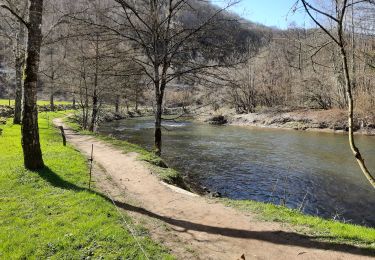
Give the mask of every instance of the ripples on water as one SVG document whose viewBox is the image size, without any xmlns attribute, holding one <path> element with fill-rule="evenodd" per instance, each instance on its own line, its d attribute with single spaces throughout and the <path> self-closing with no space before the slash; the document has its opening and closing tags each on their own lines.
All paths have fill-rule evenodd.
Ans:
<svg viewBox="0 0 375 260">
<path fill-rule="evenodd" d="M 185 174 L 190 180 L 233 199 L 248 199 L 279 204 L 285 201 L 287 206 L 293 208 L 299 208 L 305 197 L 303 209 L 305 213 L 343 220 L 375 227 L 375 192 L 363 177 L 350 152 L 346 136 L 320 133 L 289 131 L 285 130 L 255 129 L 231 126 L 213 126 L 199 123 L 166 121 L 162 124 L 166 129 L 163 133 L 163 157 L 169 165 Z M 108 123 L 101 127 L 100 131 L 141 145 L 150 149 L 153 143 L 153 133 L 154 123 L 149 119 L 136 119 Z M 375 172 L 375 137 L 358 136 L 357 140 L 371 170 Z"/>
</svg>

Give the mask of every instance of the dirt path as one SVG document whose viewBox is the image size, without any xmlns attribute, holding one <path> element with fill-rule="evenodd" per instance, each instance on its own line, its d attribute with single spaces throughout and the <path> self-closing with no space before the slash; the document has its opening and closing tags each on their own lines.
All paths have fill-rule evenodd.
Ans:
<svg viewBox="0 0 375 260">
<path fill-rule="evenodd" d="M 76 134 L 70 130 L 66 130 L 68 141 L 84 154 L 89 155 L 91 151 L 91 145 L 94 144 L 94 159 L 97 164 L 95 174 L 96 186 L 103 191 L 108 193 L 117 200 L 117 205 L 125 210 L 139 222 L 150 230 L 151 237 L 164 244 L 180 259 L 370 259 L 370 256 L 366 256 L 358 249 L 340 245 L 335 245 L 314 241 L 309 237 L 302 236 L 276 223 L 262 222 L 256 221 L 253 216 L 248 215 L 210 200 L 165 184 L 159 181 L 157 177 L 153 175 L 143 162 L 138 161 L 134 153 L 125 154 L 109 145 L 92 137 Z M 62 125 L 61 120 L 55 120 L 55 124 Z"/>
</svg>

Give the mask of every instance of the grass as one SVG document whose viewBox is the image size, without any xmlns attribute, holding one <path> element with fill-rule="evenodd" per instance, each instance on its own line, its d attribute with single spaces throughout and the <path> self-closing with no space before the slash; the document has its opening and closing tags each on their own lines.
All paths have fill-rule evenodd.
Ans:
<svg viewBox="0 0 375 260">
<path fill-rule="evenodd" d="M 357 225 L 350 224 L 308 215 L 302 213 L 297 210 L 290 209 L 283 206 L 279 206 L 268 203 L 265 203 L 248 200 L 219 199 L 224 204 L 241 210 L 247 212 L 255 213 L 259 220 L 286 223 L 290 224 L 299 232 L 322 239 L 326 241 L 338 243 L 344 243 L 357 246 L 375 251 L 375 229 Z"/>
<path fill-rule="evenodd" d="M 122 217 L 111 202 L 100 194 L 87 190 L 88 173 L 87 160 L 77 151 L 70 146 L 64 147 L 61 143 L 61 138 L 55 129 L 47 127 L 47 122 L 46 118 L 40 118 L 40 130 L 42 147 L 46 168 L 36 172 L 29 171 L 24 168 L 21 146 L 20 127 L 11 124 L 9 120 L 6 126 L 0 126 L 3 130 L 0 141 L 0 259 L 101 259 L 145 259 L 144 255 L 137 245 L 136 241 L 124 226 Z M 167 250 L 154 242 L 145 233 L 143 227 L 135 226 L 137 238 L 151 259 L 172 259 Z M 63 113 L 50 113 L 48 118 L 63 117 Z M 131 223 L 131 219 L 125 215 L 126 222 Z"/>
<path fill-rule="evenodd" d="M 55 105 L 71 105 L 72 103 L 73 102 L 65 101 L 54 101 Z M 50 101 L 43 100 L 39 100 L 38 99 L 37 104 L 41 106 L 45 106 L 50 104 Z M 7 99 L 0 99 L 0 105 L 7 106 L 9 105 L 9 100 Z M 10 106 L 14 106 L 14 100 L 11 100 L 10 104 L 12 105 Z"/>
<path fill-rule="evenodd" d="M 181 174 L 175 170 L 171 168 L 169 168 L 161 158 L 157 156 L 151 151 L 146 150 L 138 145 L 134 144 L 105 135 L 102 135 L 98 133 L 94 133 L 87 131 L 82 131 L 80 126 L 72 120 L 68 119 L 64 121 L 75 131 L 88 135 L 93 135 L 97 138 L 106 142 L 120 149 L 125 153 L 134 152 L 138 154 L 138 159 L 145 162 L 149 163 L 149 169 L 159 177 L 159 179 L 169 184 L 175 185 L 184 189 L 189 190 L 188 186 L 185 183 Z"/>
</svg>

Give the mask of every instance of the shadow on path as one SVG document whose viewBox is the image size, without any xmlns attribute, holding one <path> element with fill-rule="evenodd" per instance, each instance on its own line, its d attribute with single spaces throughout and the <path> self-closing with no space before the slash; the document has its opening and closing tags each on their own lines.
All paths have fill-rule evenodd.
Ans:
<svg viewBox="0 0 375 260">
<path fill-rule="evenodd" d="M 307 248 L 329 250 L 342 252 L 346 252 L 351 254 L 369 256 L 375 256 L 375 250 L 371 249 L 365 249 L 345 244 L 332 242 L 316 241 L 318 237 L 302 235 L 294 232 L 276 231 L 255 231 L 220 227 L 201 224 L 160 215 L 143 208 L 134 206 L 120 201 L 114 201 L 116 206 L 125 210 L 135 212 L 153 218 L 157 219 L 169 224 L 184 229 L 180 232 L 196 231 L 236 238 L 259 240 L 281 245 L 297 246 Z M 83 191 L 98 195 L 112 203 L 112 199 L 101 193 L 78 186 L 63 179 L 47 167 L 37 172 L 41 177 L 52 185 L 59 188 L 80 192 Z"/>
</svg>

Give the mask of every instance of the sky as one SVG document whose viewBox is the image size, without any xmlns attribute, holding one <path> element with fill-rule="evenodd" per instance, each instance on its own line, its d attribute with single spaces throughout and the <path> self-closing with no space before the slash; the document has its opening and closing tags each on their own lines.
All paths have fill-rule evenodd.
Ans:
<svg viewBox="0 0 375 260">
<path fill-rule="evenodd" d="M 269 26 L 273 26 L 282 29 L 288 28 L 288 25 L 294 22 L 299 26 L 304 27 L 311 27 L 311 22 L 306 16 L 302 9 L 298 10 L 294 13 L 291 10 L 296 1 L 297 0 L 242 0 L 240 3 L 234 6 L 229 9 L 242 17 L 254 22 L 257 22 Z M 211 0 L 211 2 L 219 6 L 224 7 L 228 4 L 228 0 Z"/>
</svg>

